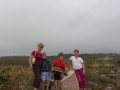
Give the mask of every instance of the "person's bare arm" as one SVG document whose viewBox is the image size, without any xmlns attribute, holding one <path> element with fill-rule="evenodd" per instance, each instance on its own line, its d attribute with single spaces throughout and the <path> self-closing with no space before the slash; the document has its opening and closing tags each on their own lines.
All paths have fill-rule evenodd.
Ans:
<svg viewBox="0 0 120 90">
<path fill-rule="evenodd" d="M 33 56 L 30 56 L 29 59 L 29 65 L 30 69 L 34 68 L 32 66 L 32 62 Z"/>
<path fill-rule="evenodd" d="M 73 70 L 73 67 L 71 59 L 70 61 L 69 59 L 68 64 L 70 69 Z"/>
<path fill-rule="evenodd" d="M 85 75 L 85 67 L 84 63 L 82 63 L 83 68 L 83 72 Z"/>
</svg>

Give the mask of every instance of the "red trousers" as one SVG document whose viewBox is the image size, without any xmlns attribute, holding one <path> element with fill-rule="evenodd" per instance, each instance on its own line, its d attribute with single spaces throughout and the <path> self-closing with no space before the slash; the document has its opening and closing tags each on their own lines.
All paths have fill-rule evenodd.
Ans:
<svg viewBox="0 0 120 90">
<path fill-rule="evenodd" d="M 83 72 L 83 68 L 80 69 L 76 70 L 75 69 L 75 73 L 79 83 L 79 87 L 82 88 L 87 88 L 87 83 L 86 76 Z"/>
</svg>

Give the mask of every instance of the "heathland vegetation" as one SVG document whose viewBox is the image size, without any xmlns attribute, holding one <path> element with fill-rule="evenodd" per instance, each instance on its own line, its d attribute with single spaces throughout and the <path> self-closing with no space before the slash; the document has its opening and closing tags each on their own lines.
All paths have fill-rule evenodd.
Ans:
<svg viewBox="0 0 120 90">
<path fill-rule="evenodd" d="M 103 90 L 107 87 L 111 87 L 115 89 L 116 90 L 120 90 L 120 56 L 119 54 L 115 54 L 109 53 L 111 54 L 81 54 L 80 56 L 84 59 L 85 63 L 87 79 L 89 82 L 90 86 L 92 89 L 93 90 Z M 0 90 L 32 90 L 33 74 L 31 70 L 29 69 L 28 65 L 28 61 L 29 57 L 27 56 L 3 56 L 5 57 L 0 57 Z M 66 66 L 68 66 L 67 63 L 67 62 L 69 58 L 72 54 L 65 54 L 65 58 Z M 51 62 L 51 63 L 58 57 L 56 56 L 48 56 L 48 58 Z M 69 67 L 68 68 L 69 70 Z"/>
</svg>

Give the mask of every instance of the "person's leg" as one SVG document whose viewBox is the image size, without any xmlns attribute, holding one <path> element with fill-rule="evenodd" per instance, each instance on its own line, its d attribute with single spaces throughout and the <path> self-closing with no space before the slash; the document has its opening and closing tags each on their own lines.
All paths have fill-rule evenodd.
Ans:
<svg viewBox="0 0 120 90">
<path fill-rule="evenodd" d="M 54 73 L 54 77 L 55 83 L 55 89 L 58 89 L 58 85 L 57 82 L 58 78 L 58 74 Z"/>
<path fill-rule="evenodd" d="M 55 79 L 55 89 L 58 89 L 57 79 L 56 81 Z"/>
<path fill-rule="evenodd" d="M 83 88 L 81 74 L 80 76 L 80 71 L 79 70 L 75 70 L 75 73 L 78 80 L 79 86 L 81 89 Z"/>
<path fill-rule="evenodd" d="M 58 89 L 59 90 L 61 89 L 61 82 L 60 81 L 62 80 L 59 80 L 57 81 Z"/>
<path fill-rule="evenodd" d="M 46 76 L 47 78 L 47 90 L 49 89 L 51 78 L 51 76 L 48 71 Z"/>
<path fill-rule="evenodd" d="M 62 89 L 61 88 L 61 73 L 58 73 L 57 77 L 58 81 L 57 82 L 58 86 L 58 90 Z"/>
<path fill-rule="evenodd" d="M 42 85 L 42 89 L 44 90 L 45 86 L 45 82 L 47 81 L 47 77 L 46 72 L 43 72 L 42 75 L 42 81 L 43 81 Z"/>
<path fill-rule="evenodd" d="M 33 84 L 34 90 L 38 90 L 39 89 L 35 87 L 36 85 L 37 78 L 36 75 L 36 65 L 34 63 L 33 67 L 34 79 L 34 83 Z"/>
<path fill-rule="evenodd" d="M 47 81 L 47 90 L 49 90 L 50 82 L 51 81 Z"/>
<path fill-rule="evenodd" d="M 45 81 L 42 81 L 42 90 L 44 90 L 45 85 Z"/>
<path fill-rule="evenodd" d="M 39 86 L 40 86 L 41 74 L 41 65 L 37 64 L 36 63 L 33 67 L 34 77 L 34 83 L 33 87 L 34 85 L 34 90 L 38 90 Z"/>
<path fill-rule="evenodd" d="M 58 72 L 54 74 L 55 81 L 56 89 L 59 90 L 60 90 L 61 85 L 60 80 L 61 82 L 61 74 L 62 73 Z"/>
<path fill-rule="evenodd" d="M 83 68 L 81 68 L 79 72 L 80 72 L 82 83 L 82 84 L 84 88 L 84 90 L 86 90 L 87 86 L 87 83 L 86 76 L 83 72 Z"/>
</svg>

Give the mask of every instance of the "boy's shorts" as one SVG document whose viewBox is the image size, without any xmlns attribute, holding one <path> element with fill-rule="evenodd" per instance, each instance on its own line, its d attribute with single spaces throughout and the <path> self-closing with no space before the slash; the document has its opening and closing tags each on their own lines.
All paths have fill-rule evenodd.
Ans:
<svg viewBox="0 0 120 90">
<path fill-rule="evenodd" d="M 61 72 L 59 72 L 55 71 L 54 74 L 54 80 L 61 80 Z"/>
<path fill-rule="evenodd" d="M 50 81 L 51 79 L 51 75 L 47 72 L 42 72 L 42 80 L 45 81 Z"/>
</svg>

